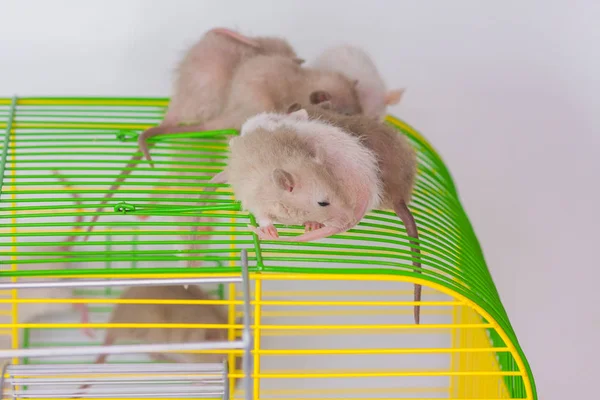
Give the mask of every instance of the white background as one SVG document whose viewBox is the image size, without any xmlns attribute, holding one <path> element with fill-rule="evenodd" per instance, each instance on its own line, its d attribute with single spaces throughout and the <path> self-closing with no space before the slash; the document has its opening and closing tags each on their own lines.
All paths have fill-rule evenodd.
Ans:
<svg viewBox="0 0 600 400">
<path fill-rule="evenodd" d="M 0 96 L 79 95 L 169 96 L 171 70 L 186 47 L 213 25 L 240 28 L 245 34 L 276 34 L 288 37 L 301 56 L 309 60 L 326 46 L 346 41 L 365 47 L 372 55 L 389 85 L 408 87 L 403 103 L 390 111 L 420 130 L 437 147 L 455 177 L 462 199 L 483 246 L 491 270 L 510 317 L 534 371 L 541 400 L 594 398 L 598 391 L 600 332 L 599 296 L 592 294 L 600 277 L 598 257 L 598 202 L 600 126 L 600 3 L 596 1 L 390 1 L 388 6 L 382 1 L 211 1 L 0 1 Z"/>
</svg>

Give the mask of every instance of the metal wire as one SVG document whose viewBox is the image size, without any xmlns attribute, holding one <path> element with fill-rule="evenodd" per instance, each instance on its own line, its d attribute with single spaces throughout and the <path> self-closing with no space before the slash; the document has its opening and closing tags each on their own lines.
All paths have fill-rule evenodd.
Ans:
<svg viewBox="0 0 600 400">
<path fill-rule="evenodd" d="M 45 357 L 68 356 L 90 355 L 111 354 L 135 354 L 158 353 L 173 351 L 214 350 L 241 349 L 246 345 L 244 341 L 233 341 L 235 342 L 187 343 L 161 344 L 143 344 L 121 345 L 85 347 L 62 347 L 38 349 L 0 350 L 0 358 L 21 357 Z"/>
<path fill-rule="evenodd" d="M 245 227 L 255 222 L 253 216 L 241 210 L 227 185 L 208 184 L 208 179 L 225 166 L 229 131 L 171 135 L 153 140 L 154 169 L 142 160 L 99 214 L 96 209 L 129 158 L 137 152 L 136 139 L 138 132 L 161 121 L 167 99 L 107 98 L 23 98 L 0 100 L 0 132 L 4 132 L 1 164 L 4 169 L 0 199 L 0 237 L 0 268 L 0 276 L 18 282 L 43 278 L 95 279 L 210 278 L 215 275 L 240 276 L 240 251 L 247 249 L 254 291 L 250 312 L 242 311 L 254 320 L 242 326 L 242 343 L 249 328 L 253 330 L 252 399 L 303 396 L 300 388 L 312 383 L 311 399 L 326 393 L 332 397 L 373 396 L 395 397 L 404 388 L 403 396 L 438 396 L 418 377 L 444 376 L 432 384 L 436 387 L 447 385 L 448 398 L 510 398 L 537 399 L 533 377 L 488 270 L 479 243 L 459 199 L 454 183 L 440 156 L 420 134 L 400 120 L 389 116 L 386 121 L 407 137 L 418 151 L 419 175 L 411 205 L 419 229 L 423 274 L 414 271 L 408 237 L 398 218 L 388 210 L 371 211 L 356 228 L 334 238 L 310 243 L 259 242 Z M 15 290 L 8 291 L 11 323 L 1 325 L 17 345 L 19 327 L 26 327 L 25 346 L 55 346 L 57 342 L 29 341 L 27 334 L 29 327 L 36 331 L 77 328 L 82 324 L 47 323 L 19 324 L 19 307 L 30 305 Z M 413 304 L 406 289 L 415 281 L 431 289 L 420 304 L 426 320 L 423 326 L 413 327 L 408 318 Z M 288 360 L 302 359 L 301 365 L 313 365 L 315 372 L 265 369 L 276 356 Z M 108 313 L 114 292 L 104 293 L 90 286 L 79 300 L 90 304 L 105 299 Z M 363 368 L 347 371 L 327 364 L 334 359 L 340 359 L 359 354 Z M 395 369 L 381 372 L 395 383 L 376 381 L 379 362 L 394 355 Z M 229 302 L 229 340 L 237 338 L 236 303 Z M 102 215 L 91 233 L 84 232 L 90 224 L 72 219 L 97 215 Z M 243 376 L 234 370 L 233 361 L 243 351 L 230 350 L 230 378 Z M 428 360 L 428 355 L 448 356 L 444 369 Z M 297 235 L 302 227 L 278 227 L 282 235 Z M 326 378 L 339 387 L 326 392 L 319 382 Z M 76 237 L 69 251 L 58 250 L 67 237 Z M 272 388 L 269 382 L 285 380 L 288 389 Z M 51 173 L 52 168 L 71 184 L 65 185 Z M 341 346 L 334 338 L 343 336 L 352 343 Z M 235 300 L 236 288 L 229 284 L 230 302 Z M 202 267 L 185 267 L 185 262 L 203 263 Z M 401 338 L 400 343 L 384 342 L 390 338 Z M 344 290 L 335 289 L 336 282 L 344 285 Z M 188 232 L 201 229 L 194 238 Z M 290 287 L 290 281 L 306 287 Z M 357 322 L 345 319 L 352 316 L 361 319 Z M 294 321 L 285 320 L 288 310 Z M 248 379 L 247 358 L 243 361 Z M 60 297 L 48 303 L 65 301 Z M 136 216 L 153 218 L 140 221 Z M 246 382 L 244 392 L 251 393 Z"/>
<path fill-rule="evenodd" d="M 4 374 L 9 384 L 2 398 L 70 398 L 82 396 L 78 386 L 84 383 L 92 386 L 93 390 L 85 394 L 85 398 L 140 398 L 216 398 L 229 399 L 229 393 L 226 363 L 210 364 L 131 364 L 115 366 L 106 364 L 96 365 L 82 364 L 64 367 L 59 365 L 47 366 L 27 365 L 29 366 L 10 365 L 5 368 Z"/>
<path fill-rule="evenodd" d="M 63 281 L 28 282 L 8 283 L 0 283 L 0 290 L 7 289 L 24 289 L 47 288 L 87 288 L 91 287 L 140 286 L 186 285 L 191 284 L 222 283 L 231 283 L 242 282 L 242 278 L 228 277 L 223 278 L 198 278 L 150 279 L 133 279 L 127 280 L 123 279 L 119 280 L 117 279 L 108 281 L 104 280 L 85 280 Z"/>
<path fill-rule="evenodd" d="M 151 365 L 124 365 L 116 368 L 108 364 L 82 365 L 63 367 L 57 364 L 50 368 L 33 365 L 5 365 L 2 378 L 7 374 L 12 392 L 4 397 L 23 398 L 55 398 L 80 396 L 72 393 L 72 388 L 63 388 L 64 385 L 80 383 L 84 380 L 90 384 L 119 384 L 115 387 L 94 389 L 94 393 L 85 397 L 99 398 L 126 397 L 166 398 L 190 397 L 211 398 L 219 395 L 223 399 L 230 398 L 227 360 L 220 364 L 181 364 L 168 368 L 169 364 Z M 252 355 L 250 351 L 252 344 L 250 325 L 250 292 L 247 251 L 242 249 L 241 266 L 242 273 L 240 278 L 215 277 L 210 279 L 204 278 L 188 279 L 184 278 L 144 280 L 115 280 L 110 282 L 77 280 L 68 283 L 68 287 L 121 286 L 156 286 L 168 284 L 176 285 L 206 283 L 224 283 L 241 282 L 243 286 L 243 294 L 245 315 L 244 320 L 244 333 L 241 341 L 181 343 L 113 345 L 31 349 L 0 350 L 0 359 L 5 358 L 44 357 L 94 355 L 162 353 L 172 351 L 194 351 L 244 349 L 244 359 L 246 395 L 247 400 L 252 399 L 252 383 L 250 373 Z M 3 284 L 0 287 L 14 289 L 31 289 L 56 286 L 57 282 L 20 283 Z M 99 374 L 100 377 L 76 378 L 76 375 Z M 202 372 L 202 376 L 192 376 L 188 373 L 193 371 L 197 373 Z M 35 387 L 47 384 L 53 385 L 40 390 Z M 180 385 L 202 384 L 198 388 Z M 34 387 L 23 391 L 20 386 Z M 117 374 L 118 378 L 102 376 Z M 128 373 L 137 375 L 133 377 L 125 377 Z M 220 376 L 218 380 L 213 379 L 215 375 Z M 0 391 L 5 387 L 0 384 Z M 130 388 L 125 385 L 136 385 Z"/>
</svg>

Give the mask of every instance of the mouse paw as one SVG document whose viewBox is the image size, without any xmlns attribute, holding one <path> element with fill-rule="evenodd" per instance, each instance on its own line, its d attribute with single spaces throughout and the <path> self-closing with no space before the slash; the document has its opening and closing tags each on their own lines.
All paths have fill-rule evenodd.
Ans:
<svg viewBox="0 0 600 400">
<path fill-rule="evenodd" d="M 260 227 L 256 227 L 252 226 L 249 225 L 249 229 L 258 235 L 259 239 L 264 240 L 275 240 L 280 237 L 279 236 L 277 230 L 274 226 L 275 225 L 269 225 Z"/>
<path fill-rule="evenodd" d="M 326 225 L 320 224 L 322 223 L 312 221 L 304 222 L 305 232 L 307 232 L 319 229 L 325 226 Z"/>
</svg>

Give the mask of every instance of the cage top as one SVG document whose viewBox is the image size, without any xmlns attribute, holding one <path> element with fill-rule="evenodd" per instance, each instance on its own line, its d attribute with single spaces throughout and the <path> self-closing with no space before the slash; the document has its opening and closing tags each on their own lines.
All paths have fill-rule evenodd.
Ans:
<svg viewBox="0 0 600 400">
<path fill-rule="evenodd" d="M 418 151 L 418 178 L 410 207 L 417 221 L 423 274 L 415 272 L 405 228 L 392 211 L 383 210 L 371 211 L 355 229 L 327 240 L 305 243 L 259 242 L 246 226 L 255 222 L 253 216 L 242 210 L 227 186 L 208 183 L 209 179 L 227 164 L 227 137 L 236 131 L 201 132 L 160 136 L 152 140 L 154 169 L 144 160 L 137 161 L 133 171 L 100 212 L 96 212 L 111 184 L 137 150 L 136 139 L 140 131 L 160 122 L 168 100 L 163 98 L 32 97 L 28 98 L 0 98 L 0 230 L 1 234 L 0 253 L 1 276 L 41 277 L 50 276 L 107 276 L 106 263 L 123 264 L 108 271 L 110 276 L 133 274 L 238 273 L 237 263 L 241 249 L 248 249 L 252 271 L 264 273 L 382 275 L 439 288 L 480 308 L 506 333 L 518 351 L 530 376 L 530 371 L 486 265 L 479 243 L 460 201 L 451 175 L 436 151 L 418 132 L 399 119 L 389 116 L 386 121 L 407 137 Z M 89 225 L 85 220 L 96 214 L 102 215 L 91 232 L 85 232 Z M 299 233 L 300 226 L 279 229 L 282 235 Z M 75 238 L 69 251 L 59 248 L 68 237 Z M 202 266 L 178 268 L 180 262 L 203 262 Z M 194 250 L 176 250 L 177 246 L 194 245 Z M 161 268 L 144 264 L 160 261 Z"/>
</svg>

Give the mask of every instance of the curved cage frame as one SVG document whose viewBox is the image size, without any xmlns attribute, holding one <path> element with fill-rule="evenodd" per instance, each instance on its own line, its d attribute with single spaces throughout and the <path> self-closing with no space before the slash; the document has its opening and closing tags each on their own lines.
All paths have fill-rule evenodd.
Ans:
<svg viewBox="0 0 600 400">
<path fill-rule="evenodd" d="M 419 226 L 422 273 L 416 272 L 410 263 L 414 259 L 404 227 L 391 211 L 377 210 L 369 213 L 357 227 L 325 241 L 302 243 L 260 242 L 245 226 L 255 223 L 253 216 L 240 209 L 227 185 L 211 184 L 206 181 L 226 164 L 228 135 L 235 135 L 236 130 L 165 135 L 152 140 L 155 169 L 142 160 L 100 213 L 96 212 L 107 189 L 132 155 L 137 153 L 136 133 L 161 121 L 168 99 L 122 98 L 16 98 L 0 100 L 1 163 L 0 168 L 0 233 L 4 239 L 0 245 L 0 277 L 15 281 L 32 278 L 123 278 L 204 276 L 241 273 L 235 265 L 242 249 L 247 249 L 254 283 L 254 397 L 259 399 L 261 381 L 274 375 L 261 372 L 261 357 L 269 352 L 261 348 L 261 333 L 274 329 L 260 320 L 270 291 L 262 289 L 265 281 L 386 281 L 392 283 L 418 283 L 450 298 L 442 305 L 450 308 L 452 321 L 415 327 L 411 323 L 375 325 L 382 329 L 444 329 L 452 338 L 452 347 L 435 350 L 451 355 L 449 398 L 511 398 L 538 399 L 532 373 L 497 292 L 473 228 L 463 208 L 450 173 L 433 147 L 415 129 L 391 115 L 385 120 L 408 138 L 418 151 L 418 179 L 410 207 Z M 77 328 L 80 324 L 18 324 L 18 304 L 26 303 L 13 291 L 0 301 L 10 306 L 11 323 L 3 324 L 4 332 L 12 336 L 12 347 L 19 347 L 18 329 L 50 327 Z M 232 284 L 227 289 L 230 320 L 230 339 L 235 339 L 236 289 Z M 91 233 L 84 232 L 90 223 L 69 218 L 89 218 L 94 215 L 102 215 Z M 63 245 L 65 237 L 76 237 L 69 252 L 47 247 Z M 416 304 L 411 301 L 384 301 L 389 305 L 409 308 Z M 282 235 L 299 234 L 300 227 L 279 227 Z M 441 303 L 423 298 L 422 312 Z M 394 376 L 428 374 L 428 371 L 396 372 Z M 395 353 L 428 351 L 423 349 L 387 349 Z M 64 262 L 67 268 L 36 268 Z M 339 325 L 348 329 L 373 329 L 369 326 Z M 49 167 L 59 172 L 69 185 L 56 178 Z M 357 300 L 355 306 L 378 303 L 371 300 Z M 134 219 L 149 216 L 164 220 L 156 221 Z M 168 246 L 190 246 L 177 252 Z M 229 366 L 233 369 L 234 353 L 230 353 Z M 145 265 L 159 260 L 161 267 Z M 306 373 L 290 373 L 284 376 L 300 376 Z M 88 235 L 87 243 L 76 239 Z M 319 300 L 311 302 L 323 305 L 328 302 Z"/>
</svg>

